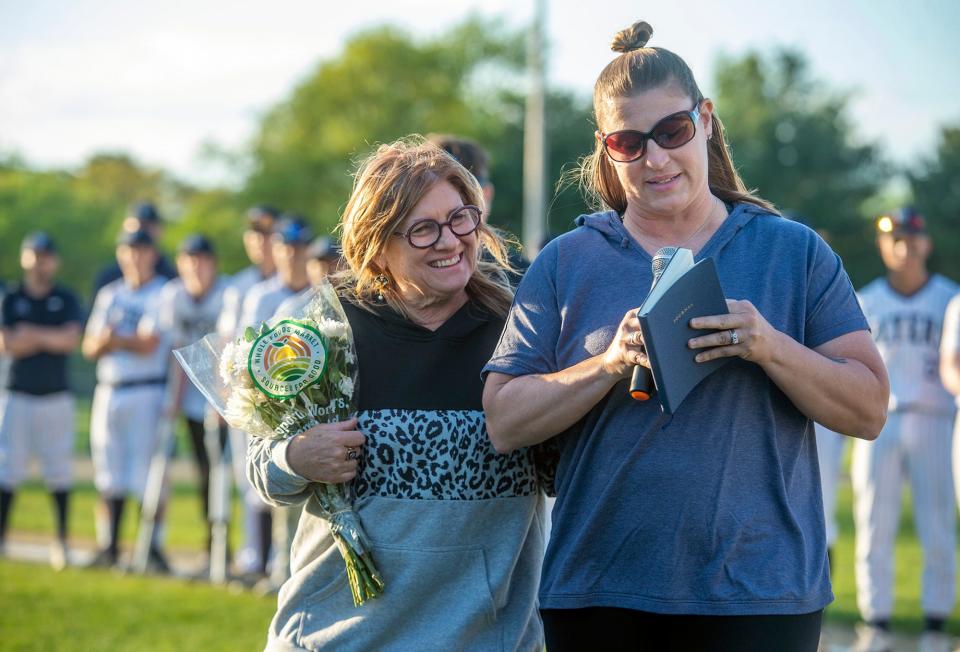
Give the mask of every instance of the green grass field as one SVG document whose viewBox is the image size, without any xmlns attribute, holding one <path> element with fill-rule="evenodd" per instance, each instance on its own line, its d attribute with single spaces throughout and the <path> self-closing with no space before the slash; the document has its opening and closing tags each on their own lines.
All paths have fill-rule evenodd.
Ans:
<svg viewBox="0 0 960 652">
<path fill-rule="evenodd" d="M 195 486 L 188 483 L 173 484 L 166 516 L 166 541 L 169 548 L 183 550 L 200 551 L 205 544 L 205 530 L 203 526 L 201 507 Z M 49 535 L 54 531 L 54 518 L 52 502 L 49 495 L 39 482 L 32 481 L 25 484 L 16 495 L 10 526 L 13 532 Z M 97 500 L 96 492 L 91 482 L 82 482 L 71 492 L 70 533 L 72 538 L 88 542 L 95 539 L 94 511 Z M 132 546 L 136 532 L 138 514 L 136 506 L 132 501 L 128 501 L 121 529 L 121 540 Z M 241 524 L 241 507 L 238 500 L 234 498 L 232 524 Z M 240 527 L 231 527 L 231 542 L 235 550 L 240 542 Z"/>
<path fill-rule="evenodd" d="M 221 609 L 221 605 L 240 598 L 223 590 L 180 583 L 175 581 L 116 577 L 109 574 L 72 570 L 63 574 L 55 574 L 46 568 L 14 563 L 0 565 L 0 632 L 5 621 L 19 623 L 19 628 L 42 629 L 50 613 L 59 613 L 64 621 L 83 620 L 77 627 L 93 636 L 99 621 L 104 628 L 118 615 L 130 620 L 122 626 L 132 636 L 138 627 L 155 627 L 159 647 L 137 649 L 168 649 L 164 625 L 182 616 L 190 636 L 200 636 L 197 630 L 204 627 L 190 609 L 203 610 L 204 601 L 211 607 L 206 622 L 211 629 L 227 628 L 233 617 L 230 609 Z M 912 511 L 905 505 L 896 552 L 896 603 L 893 626 L 900 631 L 919 632 L 922 625 L 920 602 L 920 577 L 922 566 L 922 553 L 913 528 Z M 834 586 L 836 601 L 828 608 L 827 618 L 835 622 L 852 624 L 859 619 L 855 601 L 853 533 L 849 484 L 842 487 L 839 498 L 840 534 L 835 553 Z M 174 486 L 168 516 L 168 544 L 173 549 L 200 551 L 204 536 L 196 495 L 191 485 L 182 484 Z M 31 482 L 18 494 L 11 522 L 13 532 L 49 536 L 53 529 L 52 509 L 47 494 L 38 482 Z M 74 493 L 71 532 L 77 539 L 94 539 L 93 510 L 96 496 L 92 486 L 83 483 Z M 92 611 L 87 615 L 65 606 L 63 610 L 35 611 L 35 605 L 46 600 L 56 603 L 76 595 L 96 595 L 97 600 L 86 608 Z M 250 645 L 258 645 L 273 608 L 273 603 L 251 598 L 250 605 L 259 605 L 259 612 L 250 606 L 249 619 L 256 619 L 256 634 Z M 171 598 L 183 592 L 182 611 L 155 612 L 156 602 Z M 132 545 L 136 525 L 133 510 L 128 510 L 123 529 L 124 543 Z M 960 636 L 960 609 L 956 609 L 949 625 L 950 632 Z M 232 539 L 235 550 L 239 542 L 238 528 L 233 528 Z M 62 582 L 72 585 L 66 595 L 56 587 Z M 239 504 L 234 502 L 234 523 L 239 522 Z M 114 612 L 110 606 L 112 601 L 123 603 L 120 611 Z M 70 649 L 119 649 L 93 646 Z M 98 620 L 93 611 L 98 609 L 102 612 Z"/>
<path fill-rule="evenodd" d="M 120 576 L 112 572 L 69 569 L 57 574 L 45 566 L 11 562 L 0 560 L 0 649 L 28 652 L 151 651 L 229 651 L 234 652 L 263 650 L 269 621 L 275 609 L 275 598 L 261 598 L 249 593 L 238 593 L 204 584 L 164 578 Z"/>
<path fill-rule="evenodd" d="M 57 574 L 45 566 L 0 560 L 0 650 L 261 650 L 266 630 L 275 607 L 275 601 L 216 587 L 163 578 L 144 578 L 73 569 Z M 893 627 L 902 632 L 919 632 L 922 626 L 920 601 L 922 554 L 914 529 L 907 491 L 896 552 L 896 600 Z M 834 591 L 837 599 L 827 610 L 828 621 L 851 625 L 859 619 L 855 601 L 853 529 L 849 481 L 841 483 L 838 500 L 839 538 L 834 554 Z M 205 537 L 196 490 L 191 483 L 174 484 L 167 519 L 167 545 L 172 550 L 200 552 Z M 11 521 L 12 533 L 49 537 L 53 531 L 52 509 L 48 495 L 39 481 L 30 481 L 18 493 Z M 93 511 L 97 496 L 90 482 L 78 484 L 72 498 L 71 537 L 90 543 L 94 538 Z M 129 507 L 125 516 L 121 535 L 126 546 L 132 546 L 136 524 L 135 508 Z M 87 408 L 80 402 L 78 451 L 88 450 L 85 436 Z M 948 626 L 950 633 L 960 636 L 960 609 L 956 609 Z M 238 550 L 240 534 L 238 526 L 231 529 L 232 548 Z M 240 505 L 235 498 L 233 523 L 240 523 Z M 178 451 L 188 454 L 182 437 Z"/>
</svg>

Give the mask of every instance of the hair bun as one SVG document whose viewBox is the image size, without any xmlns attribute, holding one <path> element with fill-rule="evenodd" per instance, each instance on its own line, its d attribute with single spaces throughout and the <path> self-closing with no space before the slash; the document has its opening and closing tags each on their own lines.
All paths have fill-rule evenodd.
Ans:
<svg viewBox="0 0 960 652">
<path fill-rule="evenodd" d="M 652 35 L 653 30 L 649 23 L 642 21 L 638 21 L 626 29 L 620 31 L 615 35 L 611 44 L 611 49 L 616 52 L 625 53 L 644 48 Z"/>
</svg>

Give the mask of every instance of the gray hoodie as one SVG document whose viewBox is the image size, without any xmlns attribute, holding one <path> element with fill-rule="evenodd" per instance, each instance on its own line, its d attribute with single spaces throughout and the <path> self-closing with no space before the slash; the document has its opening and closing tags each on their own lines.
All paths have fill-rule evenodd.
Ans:
<svg viewBox="0 0 960 652">
<path fill-rule="evenodd" d="M 292 547 L 291 577 L 280 590 L 277 612 L 269 629 L 268 651 L 317 650 L 525 650 L 543 650 L 543 635 L 536 595 L 543 552 L 543 502 L 529 451 L 498 455 L 489 441 L 480 402 L 482 387 L 478 374 L 498 339 L 502 321 L 469 304 L 437 331 L 427 331 L 384 309 L 375 315 L 346 304 L 361 367 L 358 388 L 360 398 L 359 429 L 368 437 L 357 481 L 355 508 L 373 544 L 373 556 L 385 583 L 385 594 L 358 607 L 353 606 L 342 557 L 334 544 L 310 484 L 291 469 L 286 458 L 287 442 L 252 439 L 248 453 L 248 474 L 258 492 L 271 504 L 288 505 L 306 503 Z"/>
</svg>

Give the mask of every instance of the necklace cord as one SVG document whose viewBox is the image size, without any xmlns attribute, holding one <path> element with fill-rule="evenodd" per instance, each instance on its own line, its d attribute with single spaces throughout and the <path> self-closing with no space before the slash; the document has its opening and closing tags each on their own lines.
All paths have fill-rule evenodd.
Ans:
<svg viewBox="0 0 960 652">
<path fill-rule="evenodd" d="M 702 231 L 708 222 L 710 222 L 712 215 L 708 212 L 706 217 L 694 232 L 687 237 L 684 241 L 676 245 L 663 245 L 655 249 L 658 249 L 667 246 L 674 246 L 679 249 L 688 243 Z M 620 216 L 621 221 L 624 225 L 626 227 L 624 216 Z"/>
</svg>

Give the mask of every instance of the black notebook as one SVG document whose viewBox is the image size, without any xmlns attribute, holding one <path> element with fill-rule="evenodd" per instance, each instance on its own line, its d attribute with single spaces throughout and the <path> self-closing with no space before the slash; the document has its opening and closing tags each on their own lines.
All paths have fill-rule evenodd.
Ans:
<svg viewBox="0 0 960 652">
<path fill-rule="evenodd" d="M 716 331 L 690 328 L 689 321 L 695 317 L 729 313 L 712 258 L 706 258 L 694 264 L 691 250 L 680 248 L 673 255 L 656 284 L 638 311 L 638 316 L 656 387 L 656 393 L 665 413 L 673 414 L 687 395 L 704 378 L 732 359 L 726 357 L 699 364 L 693 358 L 704 349 L 693 350 L 686 344 L 690 338 Z"/>
</svg>

